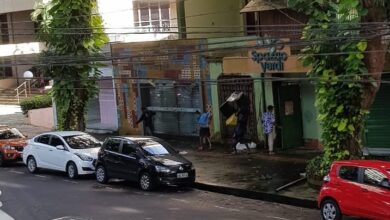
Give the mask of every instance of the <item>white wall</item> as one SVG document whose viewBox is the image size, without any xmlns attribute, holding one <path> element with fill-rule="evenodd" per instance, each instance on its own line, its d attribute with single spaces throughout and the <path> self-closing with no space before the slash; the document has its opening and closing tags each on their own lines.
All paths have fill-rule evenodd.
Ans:
<svg viewBox="0 0 390 220">
<path fill-rule="evenodd" d="M 19 11 L 32 10 L 35 2 L 35 0 L 0 0 L 0 14 L 6 13 Z"/>
<path fill-rule="evenodd" d="M 172 34 L 154 34 L 155 33 L 147 34 L 126 34 L 128 33 L 137 32 L 137 29 L 134 29 L 134 19 L 133 0 L 114 0 L 115 2 L 114 4 L 112 0 L 98 0 L 98 4 L 99 10 L 103 18 L 104 22 L 104 27 L 109 29 L 105 32 L 116 33 L 109 35 L 111 42 L 131 42 L 152 41 L 156 41 L 166 39 L 171 36 Z M 176 4 L 172 3 L 171 6 L 171 19 L 171 26 L 177 26 L 177 21 L 173 19 L 177 18 L 176 11 Z M 177 29 L 171 29 L 171 31 L 177 31 Z M 176 36 L 177 34 L 172 35 Z"/>
</svg>

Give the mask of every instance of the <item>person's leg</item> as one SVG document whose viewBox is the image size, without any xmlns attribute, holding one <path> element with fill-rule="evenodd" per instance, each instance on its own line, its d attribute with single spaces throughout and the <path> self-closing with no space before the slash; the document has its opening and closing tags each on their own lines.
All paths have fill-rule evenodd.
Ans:
<svg viewBox="0 0 390 220">
<path fill-rule="evenodd" d="M 274 141 L 274 136 L 271 132 L 268 136 L 268 140 L 269 152 L 270 154 L 274 154 L 274 147 L 273 149 Z"/>
<path fill-rule="evenodd" d="M 148 136 L 152 136 L 153 135 L 151 131 L 151 128 L 147 126 L 145 128 L 145 135 Z"/>
</svg>

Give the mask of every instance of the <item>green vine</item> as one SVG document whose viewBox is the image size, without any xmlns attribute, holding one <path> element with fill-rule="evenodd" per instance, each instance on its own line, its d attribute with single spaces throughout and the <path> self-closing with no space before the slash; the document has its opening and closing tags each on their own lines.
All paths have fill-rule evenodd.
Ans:
<svg viewBox="0 0 390 220">
<path fill-rule="evenodd" d="M 58 129 L 63 130 L 85 130 L 85 121 L 86 107 L 90 99 L 97 95 L 98 92 L 97 79 L 101 73 L 98 68 L 100 64 L 90 60 L 90 57 L 97 57 L 100 50 L 108 40 L 103 28 L 102 19 L 97 13 L 97 5 L 96 0 L 52 0 L 47 3 L 40 1 L 37 2 L 32 17 L 39 25 L 39 30 L 38 39 L 46 43 L 47 49 L 41 54 L 41 62 L 47 65 L 42 69 L 45 75 L 54 79 L 54 84 L 51 94 L 53 97 L 57 108 L 58 122 Z"/>
<path fill-rule="evenodd" d="M 288 0 L 291 8 L 309 15 L 309 20 L 303 32 L 303 39 L 311 43 L 301 51 L 305 54 L 301 58 L 305 66 L 312 66 L 311 70 L 308 74 L 317 82 L 316 91 L 316 106 L 320 112 L 318 118 L 322 128 L 322 143 L 324 147 L 324 153 L 319 167 L 312 167 L 316 176 L 322 176 L 327 173 L 332 162 L 337 160 L 361 157 L 362 135 L 364 119 L 368 112 L 362 109 L 363 87 L 361 81 L 368 72 L 363 61 L 364 57 L 364 52 L 367 48 L 367 43 L 361 36 L 361 19 L 369 12 L 362 5 L 360 0 L 341 0 L 337 1 L 325 0 Z"/>
</svg>

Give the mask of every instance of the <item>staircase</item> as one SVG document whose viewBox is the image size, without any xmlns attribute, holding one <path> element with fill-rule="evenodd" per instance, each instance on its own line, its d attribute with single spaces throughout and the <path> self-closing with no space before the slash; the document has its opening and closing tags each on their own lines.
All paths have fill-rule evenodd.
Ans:
<svg viewBox="0 0 390 220">
<path fill-rule="evenodd" d="M 22 101 L 27 98 L 35 95 L 39 95 L 42 93 L 36 88 L 29 88 L 27 83 L 25 82 L 24 82 L 16 88 L 6 89 L 0 89 L 0 105 L 19 105 L 21 101 Z"/>
<path fill-rule="evenodd" d="M 0 89 L 0 105 L 19 105 L 19 102 L 17 96 L 16 98 L 16 93 L 14 89 Z M 20 97 L 20 101 L 21 101 L 27 97 L 24 96 L 22 97 Z"/>
</svg>

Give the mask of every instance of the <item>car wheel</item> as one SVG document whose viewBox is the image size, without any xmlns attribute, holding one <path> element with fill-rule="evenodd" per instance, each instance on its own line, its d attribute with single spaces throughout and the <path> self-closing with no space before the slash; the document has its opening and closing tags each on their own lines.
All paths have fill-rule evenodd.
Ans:
<svg viewBox="0 0 390 220">
<path fill-rule="evenodd" d="M 29 156 L 27 160 L 27 167 L 30 173 L 36 173 L 38 169 L 36 161 L 34 157 L 33 156 Z"/>
<path fill-rule="evenodd" d="M 2 167 L 4 162 L 3 156 L 0 152 L 0 167 Z"/>
<path fill-rule="evenodd" d="M 69 162 L 71 163 L 68 163 L 66 171 L 67 171 L 67 174 L 70 179 L 77 179 L 78 177 L 78 172 L 77 167 L 74 162 Z"/>
<path fill-rule="evenodd" d="M 104 184 L 108 182 L 109 178 L 108 179 L 108 174 L 104 166 L 103 165 L 99 165 L 96 170 L 96 178 L 97 182 Z"/>
<path fill-rule="evenodd" d="M 140 188 L 145 191 L 149 191 L 153 190 L 155 186 L 154 187 L 154 183 L 153 179 L 149 173 L 145 172 L 144 172 L 140 175 L 139 182 Z"/>
<path fill-rule="evenodd" d="M 328 200 L 323 201 L 321 205 L 321 214 L 323 219 L 326 220 L 338 220 L 342 219 L 342 214 L 337 204 L 334 200 L 326 199 Z"/>
</svg>

